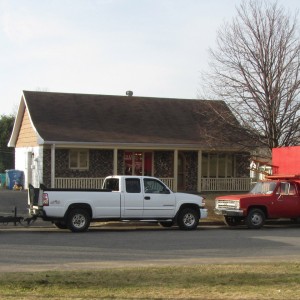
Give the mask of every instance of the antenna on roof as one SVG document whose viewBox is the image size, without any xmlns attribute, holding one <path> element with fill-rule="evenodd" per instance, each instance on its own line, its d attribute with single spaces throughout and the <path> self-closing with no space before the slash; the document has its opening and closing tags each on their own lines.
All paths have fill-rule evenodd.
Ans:
<svg viewBox="0 0 300 300">
<path fill-rule="evenodd" d="M 133 91 L 128 90 L 127 92 L 126 90 L 126 95 L 130 97 L 133 96 Z"/>
</svg>

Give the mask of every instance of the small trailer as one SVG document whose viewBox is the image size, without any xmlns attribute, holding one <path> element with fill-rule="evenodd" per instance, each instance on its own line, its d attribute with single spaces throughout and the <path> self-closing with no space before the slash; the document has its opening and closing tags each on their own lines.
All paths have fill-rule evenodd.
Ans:
<svg viewBox="0 0 300 300">
<path fill-rule="evenodd" d="M 21 224 L 23 226 L 28 226 L 32 224 L 33 224 L 37 217 L 33 216 L 25 218 L 22 216 L 18 216 L 17 209 L 15 206 L 12 212 L 13 213 L 12 215 L 8 215 L 8 214 L 4 216 L 2 215 L 0 215 L 0 223 L 4 224 L 2 225 L 6 225 L 9 223 L 14 223 L 15 227 L 18 223 Z"/>
</svg>

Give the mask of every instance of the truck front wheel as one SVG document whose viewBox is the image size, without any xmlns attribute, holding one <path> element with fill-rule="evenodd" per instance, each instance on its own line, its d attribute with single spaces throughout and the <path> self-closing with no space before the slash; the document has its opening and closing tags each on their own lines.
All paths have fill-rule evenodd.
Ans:
<svg viewBox="0 0 300 300">
<path fill-rule="evenodd" d="M 195 209 L 189 208 L 185 208 L 180 211 L 178 217 L 178 224 L 180 229 L 183 230 L 193 230 L 197 228 L 199 221 L 199 214 Z"/>
<path fill-rule="evenodd" d="M 246 218 L 246 224 L 248 228 L 253 229 L 258 229 L 262 227 L 264 225 L 265 221 L 265 216 L 264 212 L 260 209 L 255 209 L 255 208 L 250 210 Z"/>
<path fill-rule="evenodd" d="M 69 212 L 67 220 L 67 224 L 69 229 L 73 232 L 86 232 L 90 224 L 90 219 L 91 219 L 89 214 L 86 209 L 76 208 L 78 209 L 73 209 Z"/>
</svg>

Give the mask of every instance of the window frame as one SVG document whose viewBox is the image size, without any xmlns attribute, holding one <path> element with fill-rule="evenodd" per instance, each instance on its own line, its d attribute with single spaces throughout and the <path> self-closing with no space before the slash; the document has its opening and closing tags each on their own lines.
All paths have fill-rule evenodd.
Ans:
<svg viewBox="0 0 300 300">
<path fill-rule="evenodd" d="M 152 178 L 144 178 L 143 181 L 144 189 L 144 193 L 147 194 L 170 194 L 170 192 L 168 188 L 160 181 Z M 162 187 L 162 189 L 156 190 L 149 189 L 147 188 L 148 184 L 148 182 L 151 182 L 152 187 L 154 187 L 156 185 L 160 187 Z"/>
<path fill-rule="evenodd" d="M 139 178 L 125 178 L 125 187 L 126 193 L 133 194 L 140 194 L 141 192 L 141 183 Z"/>
<path fill-rule="evenodd" d="M 70 149 L 69 152 L 69 169 L 74 170 L 88 170 L 89 168 L 89 150 L 85 149 Z M 86 166 L 82 167 L 81 165 L 82 163 L 81 158 L 81 154 L 84 153 L 85 153 L 86 161 Z M 72 157 L 71 159 L 72 154 L 76 154 L 76 167 L 74 166 L 72 166 Z"/>
</svg>

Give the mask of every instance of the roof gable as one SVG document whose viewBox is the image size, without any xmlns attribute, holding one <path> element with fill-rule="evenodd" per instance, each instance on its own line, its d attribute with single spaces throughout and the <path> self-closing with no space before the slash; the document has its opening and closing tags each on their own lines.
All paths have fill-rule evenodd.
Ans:
<svg viewBox="0 0 300 300">
<path fill-rule="evenodd" d="M 37 140 L 38 138 L 36 133 L 32 127 L 27 109 L 25 109 L 23 116 L 17 141 L 16 142 L 16 147 L 23 147 L 36 146 L 38 145 Z"/>
</svg>

